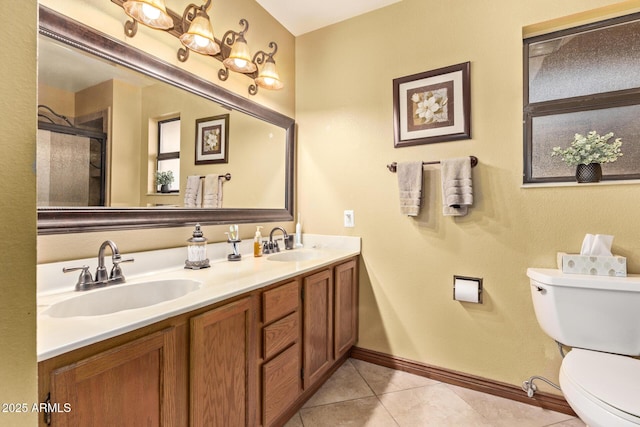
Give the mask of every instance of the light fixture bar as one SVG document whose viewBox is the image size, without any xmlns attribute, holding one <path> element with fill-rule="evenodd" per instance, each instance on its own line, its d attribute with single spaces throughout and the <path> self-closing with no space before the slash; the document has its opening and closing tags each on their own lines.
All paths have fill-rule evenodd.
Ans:
<svg viewBox="0 0 640 427">
<path fill-rule="evenodd" d="M 245 37 L 249 24 L 247 20 L 241 19 L 240 24 L 244 28 L 239 32 L 228 30 L 221 41 L 215 38 L 212 30 L 198 33 L 198 35 L 212 41 L 219 49 L 209 46 L 209 50 L 199 51 L 199 53 L 210 56 L 223 63 L 225 68 L 219 70 L 218 75 L 219 79 L 225 81 L 228 77 L 229 69 L 245 75 L 252 79 L 254 83 L 249 86 L 248 92 L 251 96 L 257 94 L 259 87 L 272 90 L 278 90 L 284 86 L 276 70 L 273 57 L 277 51 L 277 44 L 273 41 L 268 44 L 273 51 L 269 53 L 260 50 L 251 58 Z M 165 29 L 159 28 L 179 39 L 187 48 L 180 48 L 178 52 L 178 59 L 185 62 L 188 57 L 190 50 L 197 50 L 185 40 L 192 24 L 200 17 L 204 18 L 209 24 L 207 28 L 211 28 L 207 10 L 210 6 L 212 0 L 208 0 L 201 7 L 191 4 L 186 7 L 182 16 L 166 7 L 166 13 L 173 22 L 173 27 Z M 134 36 L 137 30 L 137 19 L 125 23 L 125 34 L 130 37 Z M 109 0 L 124 10 L 124 5 L 128 0 Z M 153 2 L 157 0 L 145 0 Z"/>
</svg>

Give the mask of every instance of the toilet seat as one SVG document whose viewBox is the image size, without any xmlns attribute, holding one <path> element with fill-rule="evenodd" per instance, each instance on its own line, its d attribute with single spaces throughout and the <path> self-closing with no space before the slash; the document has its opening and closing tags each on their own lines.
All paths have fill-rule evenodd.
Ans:
<svg viewBox="0 0 640 427">
<path fill-rule="evenodd" d="M 593 425 L 613 425 L 612 420 L 616 420 L 616 425 L 640 425 L 640 360 L 625 356 L 580 349 L 574 349 L 563 359 L 560 375 L 561 387 L 568 401 L 581 418 L 597 417 L 583 420 Z M 583 410 L 589 414 L 584 415 Z"/>
</svg>

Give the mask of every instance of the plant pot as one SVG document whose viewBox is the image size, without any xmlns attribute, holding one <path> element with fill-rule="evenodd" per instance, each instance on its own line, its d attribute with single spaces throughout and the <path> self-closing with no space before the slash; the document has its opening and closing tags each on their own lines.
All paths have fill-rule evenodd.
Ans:
<svg viewBox="0 0 640 427">
<path fill-rule="evenodd" d="M 601 164 L 597 163 L 586 164 L 581 164 L 577 165 L 576 172 L 576 179 L 578 183 L 586 183 L 599 182 L 602 178 L 602 173 Z"/>
<path fill-rule="evenodd" d="M 163 184 L 162 186 L 161 184 L 160 191 L 162 193 L 168 193 L 170 192 L 169 188 L 169 184 Z"/>
</svg>

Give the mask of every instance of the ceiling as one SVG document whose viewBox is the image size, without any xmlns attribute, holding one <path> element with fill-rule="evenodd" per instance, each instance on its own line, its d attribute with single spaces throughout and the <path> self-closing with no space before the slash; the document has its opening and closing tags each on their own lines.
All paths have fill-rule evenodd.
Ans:
<svg viewBox="0 0 640 427">
<path fill-rule="evenodd" d="M 296 37 L 300 35 L 386 6 L 402 0 L 276 0 L 255 0 Z"/>
<path fill-rule="evenodd" d="M 72 93 L 82 90 L 108 80 L 115 79 L 125 81 L 134 86 L 143 87 L 156 83 L 154 80 L 108 61 L 100 59 L 93 55 L 83 53 L 45 36 L 39 36 L 38 49 L 38 82 L 42 84 Z M 86 70 L 92 70 L 89 74 Z"/>
</svg>

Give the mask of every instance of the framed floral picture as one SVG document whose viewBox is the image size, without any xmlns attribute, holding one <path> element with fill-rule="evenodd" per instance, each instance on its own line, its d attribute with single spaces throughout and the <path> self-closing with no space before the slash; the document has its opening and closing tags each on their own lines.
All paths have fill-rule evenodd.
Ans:
<svg viewBox="0 0 640 427">
<path fill-rule="evenodd" d="M 400 147 L 471 138 L 470 113 L 470 62 L 459 64 L 399 78 L 393 80 L 394 124 L 395 147 Z"/>
<path fill-rule="evenodd" d="M 228 163 L 229 118 L 229 114 L 199 119 L 196 120 L 195 163 L 196 164 Z"/>
</svg>

